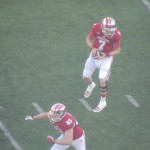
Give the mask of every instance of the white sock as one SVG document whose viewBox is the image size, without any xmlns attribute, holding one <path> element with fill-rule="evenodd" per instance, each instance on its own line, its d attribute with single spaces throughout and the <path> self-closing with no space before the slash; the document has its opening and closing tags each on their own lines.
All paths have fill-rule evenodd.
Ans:
<svg viewBox="0 0 150 150">
<path fill-rule="evenodd" d="M 99 105 L 104 102 L 106 102 L 106 97 L 101 97 L 101 99 L 99 103 Z"/>
<path fill-rule="evenodd" d="M 91 87 L 92 86 L 93 82 L 87 86 Z"/>
</svg>

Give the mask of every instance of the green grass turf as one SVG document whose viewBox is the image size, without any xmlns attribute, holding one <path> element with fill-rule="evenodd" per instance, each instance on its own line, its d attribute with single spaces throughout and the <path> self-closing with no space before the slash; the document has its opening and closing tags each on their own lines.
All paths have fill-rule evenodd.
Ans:
<svg viewBox="0 0 150 150">
<path fill-rule="evenodd" d="M 0 5 L 0 97 L 1 95 L 0 104 L 3 108 L 0 111 L 0 120 L 6 127 L 24 150 L 49 149 L 50 145 L 44 138 L 50 134 L 56 137 L 59 135 L 52 127 L 47 120 L 42 120 L 31 122 L 24 121 L 24 117 L 29 114 L 38 114 L 32 105 L 32 102 L 37 102 L 46 112 L 52 104 L 59 101 L 65 104 L 70 112 L 75 116 L 85 130 L 87 142 L 87 150 L 149 150 L 150 144 L 150 121 L 149 117 L 150 109 L 150 103 L 149 99 L 150 95 L 150 81 L 149 77 L 150 73 L 150 49 L 149 51 L 150 43 L 150 12 L 147 7 L 143 5 L 142 1 L 132 0 L 114 0 L 112 1 L 98 0 L 27 0 L 1 0 Z M 85 38 L 90 30 L 92 24 L 99 22 L 102 18 L 108 16 L 116 18 L 118 27 L 121 31 L 123 35 L 122 40 L 122 47 L 121 54 L 115 57 L 112 67 L 112 73 L 109 80 L 108 105 L 101 113 L 93 113 L 86 110 L 78 100 L 83 97 L 84 90 L 86 89 L 86 85 L 82 79 L 82 72 L 86 58 L 88 57 L 90 51 L 85 42 Z M 97 86 L 92 95 L 87 101 L 94 108 L 99 101 L 99 92 L 97 80 L 97 72 L 93 76 Z M 0 129 L 0 150 L 13 150 L 15 149 Z M 136 109 L 127 99 L 124 95 L 131 95 L 137 100 L 141 107 Z"/>
</svg>

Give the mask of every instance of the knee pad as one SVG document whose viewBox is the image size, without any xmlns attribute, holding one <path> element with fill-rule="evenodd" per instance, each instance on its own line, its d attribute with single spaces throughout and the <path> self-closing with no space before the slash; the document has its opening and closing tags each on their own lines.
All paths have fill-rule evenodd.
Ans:
<svg viewBox="0 0 150 150">
<path fill-rule="evenodd" d="M 106 86 L 100 86 L 99 84 L 100 92 L 103 93 L 104 93 L 108 91 L 108 85 L 106 83 Z"/>
</svg>

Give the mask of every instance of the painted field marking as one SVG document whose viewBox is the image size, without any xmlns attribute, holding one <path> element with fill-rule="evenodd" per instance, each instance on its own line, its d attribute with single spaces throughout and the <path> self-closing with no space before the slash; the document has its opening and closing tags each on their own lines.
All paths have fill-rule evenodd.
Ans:
<svg viewBox="0 0 150 150">
<path fill-rule="evenodd" d="M 39 103 L 32 102 L 32 104 L 39 113 L 44 113 L 45 111 L 37 104 Z"/>
<path fill-rule="evenodd" d="M 140 106 L 136 100 L 130 95 L 125 95 L 125 98 L 126 96 L 129 101 L 130 102 L 136 107 L 140 107 Z"/>
<path fill-rule="evenodd" d="M 4 126 L 2 122 L 0 122 L 0 128 L 4 133 L 7 138 L 8 138 L 16 150 L 23 150 L 19 145 L 12 135 L 10 133 L 6 127 Z"/>
<path fill-rule="evenodd" d="M 93 110 L 89 104 L 87 103 L 85 99 L 81 98 L 79 100 L 88 111 L 92 111 Z"/>
<path fill-rule="evenodd" d="M 147 6 L 150 11 L 150 2 L 147 0 L 142 0 L 142 2 L 143 2 L 145 6 Z"/>
</svg>

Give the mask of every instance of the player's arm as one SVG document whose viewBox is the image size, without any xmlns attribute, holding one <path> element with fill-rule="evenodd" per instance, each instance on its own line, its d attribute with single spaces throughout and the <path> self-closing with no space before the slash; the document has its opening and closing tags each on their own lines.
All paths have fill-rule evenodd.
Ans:
<svg viewBox="0 0 150 150">
<path fill-rule="evenodd" d="M 108 53 L 104 53 L 104 56 L 112 56 L 119 55 L 121 51 L 120 44 L 120 40 L 113 43 L 114 48 L 113 51 L 112 51 Z"/>
<path fill-rule="evenodd" d="M 61 140 L 57 139 L 55 141 L 56 145 L 57 144 L 70 145 L 72 143 L 73 137 L 73 128 L 70 128 L 72 129 L 66 130 L 64 134 L 65 138 Z"/>
<path fill-rule="evenodd" d="M 33 116 L 34 121 L 35 119 L 39 119 L 48 118 L 48 112 L 44 112 L 46 113 L 43 113 Z"/>
<path fill-rule="evenodd" d="M 116 48 L 111 52 L 109 52 L 109 54 L 110 56 L 119 55 L 121 50 L 119 49 L 121 48 Z"/>
<path fill-rule="evenodd" d="M 86 38 L 86 42 L 88 46 L 92 49 L 93 47 L 93 42 L 94 38 L 91 34 L 93 33 L 89 33 L 89 34 Z"/>
<path fill-rule="evenodd" d="M 108 56 L 113 56 L 121 54 L 120 53 L 120 48 L 115 48 L 114 50 L 108 53 L 101 53 L 101 55 L 97 57 L 97 59 L 101 59 Z"/>
<path fill-rule="evenodd" d="M 34 116 L 33 115 L 29 115 L 25 117 L 25 120 L 34 120 L 39 119 L 48 118 L 48 112 L 44 112 L 46 113 L 42 113 Z"/>
<path fill-rule="evenodd" d="M 109 53 L 111 54 L 108 55 L 112 56 L 120 54 L 121 49 L 120 46 L 120 40 L 119 40 L 117 41 L 116 41 L 113 43 L 114 47 L 113 51 Z"/>
<path fill-rule="evenodd" d="M 86 41 L 87 45 L 91 48 L 91 53 L 93 58 L 95 56 L 96 52 L 98 49 L 93 47 L 94 37 L 91 31 L 87 37 L 86 36 Z"/>
</svg>

